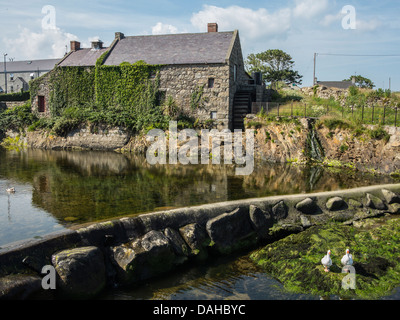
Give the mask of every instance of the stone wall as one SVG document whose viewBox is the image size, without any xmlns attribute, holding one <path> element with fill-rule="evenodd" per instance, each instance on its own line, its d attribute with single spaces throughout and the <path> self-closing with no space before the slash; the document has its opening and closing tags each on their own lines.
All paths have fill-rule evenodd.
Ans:
<svg viewBox="0 0 400 320">
<path fill-rule="evenodd" d="M 73 149 L 100 150 L 115 150 L 126 146 L 132 136 L 123 128 L 118 127 L 96 126 L 88 126 L 82 125 L 82 126 L 70 132 L 64 137 L 53 135 L 41 130 L 30 132 L 29 131 L 22 135 L 18 132 L 12 131 L 7 131 L 6 136 L 13 138 L 19 137 L 19 142 L 31 148 L 38 149 L 64 149 L 62 150 Z"/>
<path fill-rule="evenodd" d="M 34 96 L 33 97 L 31 93 L 31 104 L 32 112 L 36 115 L 40 117 L 50 117 L 51 115 L 49 106 L 50 96 L 50 81 L 51 73 L 54 72 L 54 68 L 53 70 L 49 72 L 45 75 L 38 79 L 34 80 L 39 82 L 38 84 L 37 95 Z M 39 112 L 38 109 L 38 96 L 44 96 L 45 102 L 45 112 Z"/>
<path fill-rule="evenodd" d="M 49 236 L 44 239 L 12 244 L 0 250 L 0 299 L 10 299 L 27 298 L 30 294 L 43 291 L 41 284 L 43 266 L 52 266 L 56 272 L 56 284 L 55 297 L 63 296 L 85 298 L 95 297 L 99 293 L 109 287 L 129 285 L 166 273 L 183 264 L 199 262 L 215 255 L 231 254 L 236 251 L 246 249 L 250 250 L 260 244 L 273 242 L 290 234 L 301 232 L 315 225 L 319 225 L 334 221 L 348 225 L 355 224 L 362 220 L 379 216 L 400 214 L 400 184 L 367 187 L 355 189 L 320 193 L 291 195 L 234 201 L 156 212 L 133 217 L 127 217 L 91 225 Z"/>
<path fill-rule="evenodd" d="M 201 64 L 199 65 L 171 65 L 162 67 L 160 73 L 160 90 L 165 92 L 165 98 L 172 97 L 181 111 L 185 114 L 197 118 L 201 121 L 205 121 L 211 119 L 211 112 L 217 112 L 216 124 L 220 127 L 227 128 L 229 119 L 229 66 L 222 64 L 207 65 Z M 203 86 L 203 93 L 198 108 L 192 109 L 191 104 L 191 96 L 198 89 Z M 209 88 L 209 80 L 213 78 L 213 85 Z"/>
<path fill-rule="evenodd" d="M 18 106 L 21 106 L 27 103 L 29 101 L 0 101 L 0 110 L 5 109 L 10 109 L 14 108 Z"/>
</svg>

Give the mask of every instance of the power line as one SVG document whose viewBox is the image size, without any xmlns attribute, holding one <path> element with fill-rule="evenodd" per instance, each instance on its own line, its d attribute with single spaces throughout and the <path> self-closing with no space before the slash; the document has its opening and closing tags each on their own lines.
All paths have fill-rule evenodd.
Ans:
<svg viewBox="0 0 400 320">
<path fill-rule="evenodd" d="M 316 55 L 321 55 L 338 56 L 343 56 L 368 57 L 400 57 L 400 54 L 395 54 L 385 55 L 379 54 L 381 55 L 375 54 L 376 55 L 370 54 L 345 54 L 327 53 L 316 53 Z"/>
<path fill-rule="evenodd" d="M 339 56 L 358 57 L 400 57 L 400 54 L 390 54 L 386 55 L 382 54 L 348 54 L 330 53 L 314 53 L 314 63 L 313 82 L 314 86 L 316 83 L 316 60 L 317 56 L 325 55 L 326 56 Z"/>
</svg>

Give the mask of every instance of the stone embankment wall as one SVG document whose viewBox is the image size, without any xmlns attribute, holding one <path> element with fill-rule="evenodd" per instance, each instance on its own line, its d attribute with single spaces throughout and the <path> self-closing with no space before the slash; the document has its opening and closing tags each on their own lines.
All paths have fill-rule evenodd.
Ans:
<svg viewBox="0 0 400 320">
<path fill-rule="evenodd" d="M 364 135 L 359 136 L 348 129 L 340 129 L 330 130 L 324 126 L 316 127 L 314 119 L 301 118 L 295 121 L 279 121 L 265 125 L 259 125 L 259 120 L 254 116 L 247 119 L 248 129 L 253 130 L 255 135 L 254 152 L 254 158 L 276 163 L 289 163 L 305 164 L 310 161 L 312 154 L 310 150 L 310 132 L 313 131 L 324 154 L 321 159 L 314 159 L 325 165 L 353 168 L 365 172 L 385 174 L 400 174 L 400 128 L 386 126 L 382 128 L 389 134 L 389 139 L 373 139 Z M 19 137 L 18 141 L 31 148 L 38 149 L 58 149 L 62 150 L 75 149 L 104 150 L 113 150 L 144 154 L 151 142 L 147 141 L 145 135 L 132 135 L 123 128 L 111 128 L 99 126 L 95 127 L 83 126 L 72 131 L 65 137 L 56 136 L 44 131 L 25 132 L 24 134 L 10 131 L 6 132 L 6 136 L 12 138 Z M 377 126 L 366 126 L 371 130 Z"/>
<path fill-rule="evenodd" d="M 51 292 L 57 297 L 61 296 L 85 298 L 92 298 L 109 287 L 131 285 L 171 271 L 179 266 L 204 260 L 215 255 L 228 254 L 244 249 L 249 250 L 259 245 L 274 241 L 293 233 L 298 233 L 314 225 L 335 221 L 339 223 L 352 224 L 360 220 L 385 215 L 400 214 L 400 184 L 395 184 L 313 194 L 303 194 L 234 201 L 156 212 L 133 217 L 128 217 L 81 227 L 75 230 L 71 230 L 39 240 L 12 244 L 0 250 L 0 298 L 7 299 L 28 298 L 30 294 L 43 292 L 42 285 L 42 266 L 53 266 L 56 273 L 56 290 Z"/>
<path fill-rule="evenodd" d="M 6 136 L 12 138 L 19 137 L 19 142 L 31 148 L 38 149 L 60 150 L 77 149 L 102 150 L 115 150 L 126 146 L 131 138 L 131 135 L 123 128 L 118 127 L 112 128 L 100 126 L 93 127 L 83 126 L 70 132 L 64 137 L 53 135 L 45 131 L 40 130 L 31 132 L 27 132 L 22 136 L 20 132 L 10 131 L 6 131 Z"/>
</svg>

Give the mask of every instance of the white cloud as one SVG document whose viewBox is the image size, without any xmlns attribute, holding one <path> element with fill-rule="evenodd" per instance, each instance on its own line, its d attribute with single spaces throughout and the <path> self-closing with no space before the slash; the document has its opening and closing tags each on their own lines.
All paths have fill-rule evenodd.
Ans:
<svg viewBox="0 0 400 320">
<path fill-rule="evenodd" d="M 164 24 L 160 22 L 159 22 L 154 26 L 152 28 L 152 33 L 153 35 L 166 34 L 174 34 L 178 32 L 178 30 L 175 26 L 168 24 Z"/>
<path fill-rule="evenodd" d="M 332 23 L 337 22 L 338 22 L 339 26 L 340 24 L 341 19 L 345 16 L 340 12 L 338 12 L 338 13 L 334 15 L 330 14 L 326 15 L 321 21 L 320 24 L 326 27 L 330 26 Z"/>
<path fill-rule="evenodd" d="M 284 34 L 290 29 L 291 21 L 291 10 L 288 8 L 284 8 L 272 13 L 268 12 L 264 7 L 257 10 L 253 10 L 249 8 L 245 8 L 238 6 L 230 6 L 225 8 L 209 5 L 204 5 L 202 10 L 192 15 L 191 22 L 199 31 L 205 32 L 207 29 L 207 23 L 213 22 L 217 22 L 221 31 L 239 29 L 243 38 L 254 39 L 266 36 L 272 37 L 276 36 L 280 36 Z"/>
<path fill-rule="evenodd" d="M 309 19 L 317 16 L 321 14 L 327 9 L 329 4 L 328 0 L 317 0 L 319 1 L 311 0 L 295 0 L 295 7 L 293 10 L 293 14 L 295 17 L 299 17 Z"/>
<path fill-rule="evenodd" d="M 380 27 L 382 24 L 380 20 L 374 19 L 367 21 L 359 19 L 356 19 L 356 29 L 362 31 L 373 31 Z"/>
<path fill-rule="evenodd" d="M 39 33 L 32 31 L 25 27 L 23 28 L 19 27 L 20 31 L 16 38 L 5 38 L 4 41 L 7 52 L 10 56 L 14 56 L 16 60 L 33 59 L 59 58 L 63 57 L 66 51 L 66 45 L 69 52 L 69 45 L 71 40 L 78 40 L 77 36 L 64 32 L 60 28 L 50 29 L 44 29 Z"/>
<path fill-rule="evenodd" d="M 363 31 L 373 31 L 383 25 L 383 23 L 379 20 L 374 18 L 367 21 L 368 20 L 359 19 L 356 15 L 356 30 Z M 338 13 L 334 15 L 330 14 L 324 16 L 324 17 L 320 22 L 321 25 L 327 27 L 331 26 L 333 23 L 337 23 L 338 26 L 341 26 L 341 20 L 346 16 L 342 12 L 338 12 Z"/>
</svg>

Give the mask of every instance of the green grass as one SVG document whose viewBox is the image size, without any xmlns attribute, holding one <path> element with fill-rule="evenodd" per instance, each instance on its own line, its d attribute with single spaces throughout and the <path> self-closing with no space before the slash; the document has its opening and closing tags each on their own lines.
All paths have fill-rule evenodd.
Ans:
<svg viewBox="0 0 400 320">
<path fill-rule="evenodd" d="M 355 126 L 359 126 L 359 124 L 392 125 L 400 125 L 400 93 L 392 93 L 385 108 L 381 102 L 373 103 L 373 107 L 366 106 L 366 102 L 370 97 L 380 96 L 377 91 L 356 90 L 348 99 L 344 106 L 338 101 L 333 98 L 325 99 L 317 97 L 309 97 L 297 92 L 293 93 L 282 92 L 273 96 L 273 102 L 268 103 L 268 111 L 266 103 L 262 104 L 262 109 L 259 114 L 266 116 L 297 117 L 312 117 L 319 118 L 323 116 L 328 116 L 339 119 L 347 120 Z M 396 113 L 396 105 L 399 109 Z"/>
</svg>

